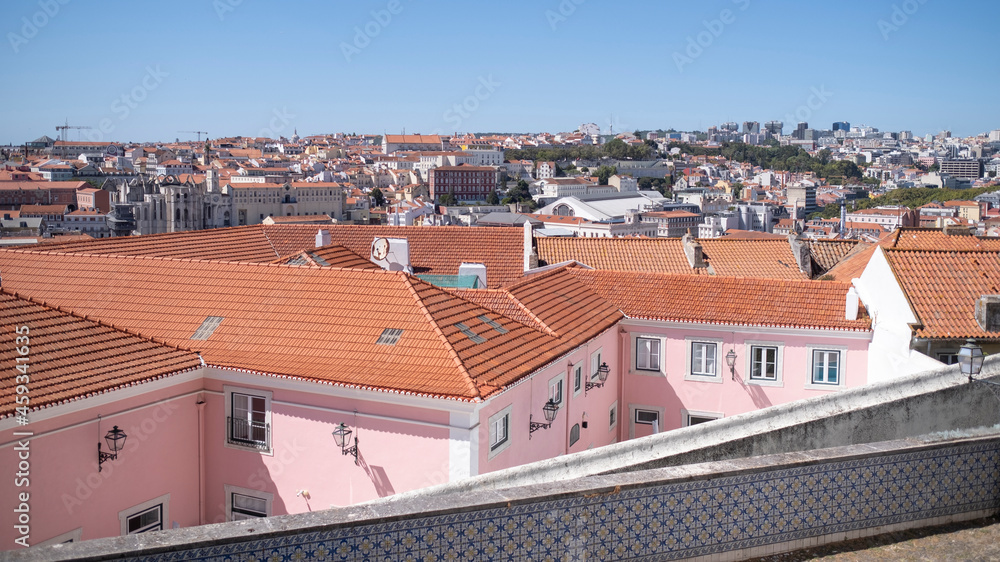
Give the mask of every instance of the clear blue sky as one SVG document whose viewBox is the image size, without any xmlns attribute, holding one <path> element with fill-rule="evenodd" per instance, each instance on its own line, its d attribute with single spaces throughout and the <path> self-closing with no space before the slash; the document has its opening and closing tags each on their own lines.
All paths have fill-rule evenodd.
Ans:
<svg viewBox="0 0 1000 562">
<path fill-rule="evenodd" d="M 923 134 L 948 129 L 961 136 L 1000 128 L 996 34 L 1000 1 L 850 0 L 835 2 L 791 0 L 622 1 L 582 0 L 518 0 L 486 2 L 201 0 L 164 3 L 68 0 L 5 1 L 2 8 L 0 143 L 21 143 L 45 134 L 55 137 L 58 123 L 105 128 L 70 132 L 69 139 L 132 141 L 195 139 L 179 130 L 207 130 L 211 136 L 344 132 L 566 131 L 591 121 L 606 129 L 613 113 L 616 129 L 702 129 L 727 121 L 787 121 L 806 117 L 812 126 L 828 128 L 837 120 Z"/>
</svg>

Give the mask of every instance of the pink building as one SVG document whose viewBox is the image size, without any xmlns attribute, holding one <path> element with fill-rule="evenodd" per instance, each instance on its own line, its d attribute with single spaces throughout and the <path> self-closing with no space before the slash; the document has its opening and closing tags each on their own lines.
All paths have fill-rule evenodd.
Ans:
<svg viewBox="0 0 1000 562">
<path fill-rule="evenodd" d="M 29 473 L 27 483 L 9 477 L 0 486 L 4 498 L 28 492 L 26 533 L 18 511 L 0 513 L 3 547 L 87 539 L 341 506 L 463 478 L 865 383 L 870 324 L 846 283 L 595 271 L 571 264 L 537 269 L 488 289 L 444 290 L 401 272 L 385 271 L 338 244 L 296 252 L 271 263 L 250 263 L 255 228 L 232 229 L 216 249 L 189 243 L 205 234 L 163 235 L 69 246 L 0 251 L 2 332 L 15 351 L 0 359 L 0 368 L 13 375 L 23 363 L 25 380 L 4 386 L 0 417 L 0 459 Z M 240 261 L 128 253 L 153 252 L 240 252 Z M 113 445 L 104 438 L 117 426 L 127 437 L 116 458 L 99 461 L 96 440 L 107 454 Z M 441 229 L 433 243 L 455 248 L 450 229 Z M 299 229 L 290 226 L 268 243 L 287 243 Z M 473 251 L 503 240 L 489 231 Z M 29 397 L 21 411 L 14 400 L 18 394 Z"/>
</svg>

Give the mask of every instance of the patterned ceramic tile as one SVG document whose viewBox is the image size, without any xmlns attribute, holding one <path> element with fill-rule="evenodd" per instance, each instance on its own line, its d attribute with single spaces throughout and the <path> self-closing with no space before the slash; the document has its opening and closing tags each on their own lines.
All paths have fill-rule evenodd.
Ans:
<svg viewBox="0 0 1000 562">
<path fill-rule="evenodd" d="M 584 496 L 512 506 L 270 538 L 159 555 L 146 560 L 245 560 L 295 562 L 337 560 L 596 560 L 676 559 L 707 555 L 986 509 L 1000 507 L 996 491 L 1000 481 L 1000 442 L 942 446 L 929 450 L 743 474 L 729 477 L 627 489 L 610 495 Z"/>
</svg>

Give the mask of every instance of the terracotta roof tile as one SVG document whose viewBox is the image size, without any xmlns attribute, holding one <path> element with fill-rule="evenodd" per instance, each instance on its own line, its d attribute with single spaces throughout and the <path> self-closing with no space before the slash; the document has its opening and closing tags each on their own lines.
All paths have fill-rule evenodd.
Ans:
<svg viewBox="0 0 1000 562">
<path fill-rule="evenodd" d="M 518 228 L 418 227 L 399 227 L 356 225 L 330 225 L 322 227 L 331 233 L 331 243 L 341 245 L 358 255 L 369 256 L 371 242 L 378 237 L 405 238 L 409 240 L 410 261 L 416 273 L 456 275 L 461 262 L 486 263 L 489 288 L 497 288 L 521 278 L 523 266 L 523 230 Z M 59 251 L 99 255 L 142 256 L 254 262 L 270 262 L 315 247 L 316 225 L 255 225 L 210 230 L 103 239 L 86 242 L 76 242 L 58 246 Z"/>
<path fill-rule="evenodd" d="M 902 228 L 894 233 L 888 248 L 899 249 L 913 249 L 947 251 L 951 250 L 960 251 L 1000 251 L 1000 238 L 954 235 L 946 234 L 941 229 L 921 228 Z"/>
<path fill-rule="evenodd" d="M 810 240 L 806 242 L 809 247 L 813 259 L 820 267 L 824 271 L 831 269 L 836 265 L 858 245 L 858 241 L 852 240 Z"/>
<path fill-rule="evenodd" d="M 21 298 L 5 290 L 0 292 L 0 333 L 8 343 L 0 355 L 0 369 L 10 374 L 10 384 L 0 385 L 0 419 L 14 414 L 15 397 L 14 375 L 18 374 L 17 365 L 26 365 L 31 411 L 74 399 L 175 374 L 202 365 L 197 354 L 169 346 Z M 17 361 L 16 340 L 15 328 L 27 326 L 25 342 L 29 350 L 27 363 Z"/>
<path fill-rule="evenodd" d="M 862 309 L 860 319 L 853 321 L 845 320 L 845 302 L 850 283 L 830 281 L 783 280 L 590 270 L 573 267 L 570 272 L 595 292 L 618 307 L 629 317 L 669 321 L 751 326 L 830 329 L 856 331 L 870 330 L 870 321 Z"/>
<path fill-rule="evenodd" d="M 612 326 L 621 317 L 617 309 L 593 293 L 563 269 L 529 277 L 507 290 L 553 331 L 548 334 L 400 272 L 139 257 L 101 256 L 9 250 L 0 252 L 0 268 L 6 288 L 134 332 L 199 351 L 207 363 L 221 367 L 348 386 L 470 400 L 486 397 L 540 368 Z M 207 340 L 191 338 L 209 315 L 223 319 Z M 396 345 L 375 344 L 386 327 L 404 330 Z M 455 324 L 459 323 L 486 341 L 475 342 Z M 493 328 L 491 322 L 504 327 L 503 334 Z"/>
<path fill-rule="evenodd" d="M 623 271 L 689 274 L 709 274 L 705 269 L 692 269 L 685 255 L 681 238 L 568 238 L 554 237 L 537 239 L 539 259 L 551 264 L 574 260 L 597 269 Z M 799 270 L 787 239 L 783 237 L 778 239 L 751 240 L 719 238 L 697 240 L 702 246 L 705 260 L 715 275 L 730 276 L 764 277 L 775 279 L 808 279 L 807 275 Z"/>
</svg>

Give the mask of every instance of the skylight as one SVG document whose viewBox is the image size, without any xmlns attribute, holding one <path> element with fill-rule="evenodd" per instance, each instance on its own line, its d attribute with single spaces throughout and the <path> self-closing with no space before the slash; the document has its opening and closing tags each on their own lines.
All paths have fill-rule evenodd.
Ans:
<svg viewBox="0 0 1000 562">
<path fill-rule="evenodd" d="M 403 329 L 386 328 L 382 333 L 376 342 L 376 345 L 396 345 L 404 331 Z"/>
<path fill-rule="evenodd" d="M 457 328 L 472 341 L 477 344 L 484 343 L 486 339 L 478 335 L 474 332 L 467 326 L 463 323 L 456 323 L 455 326 Z"/>
<path fill-rule="evenodd" d="M 496 331 L 501 334 L 507 334 L 508 330 L 495 321 L 485 316 L 478 316 L 478 319 L 491 327 Z"/>
<path fill-rule="evenodd" d="M 208 316 L 191 337 L 192 340 L 202 340 L 200 341 L 208 340 L 224 319 L 224 317 L 212 316 Z"/>
</svg>

